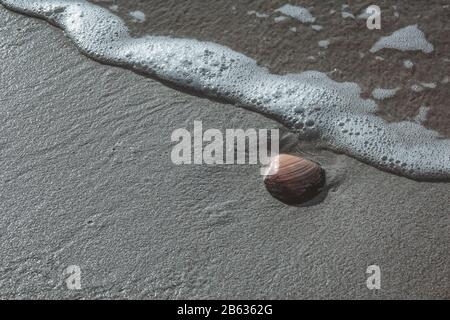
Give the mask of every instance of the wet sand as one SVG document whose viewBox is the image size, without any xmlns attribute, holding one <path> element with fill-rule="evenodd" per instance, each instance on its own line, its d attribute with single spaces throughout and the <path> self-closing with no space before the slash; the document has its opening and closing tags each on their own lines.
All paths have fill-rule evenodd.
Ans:
<svg viewBox="0 0 450 320">
<path fill-rule="evenodd" d="M 172 130 L 183 127 L 192 128 L 194 120 L 202 120 L 205 128 L 277 128 L 280 124 L 251 112 L 181 92 L 127 70 L 99 64 L 79 54 L 59 30 L 42 21 L 24 17 L 0 8 L 0 57 L 1 112 L 0 237 L 0 297 L 5 298 L 322 298 L 366 299 L 371 298 L 450 298 L 449 279 L 450 216 L 448 211 L 450 183 L 421 183 L 382 172 L 345 156 L 314 149 L 312 158 L 322 163 L 338 183 L 321 203 L 310 207 L 289 207 L 274 199 L 266 192 L 257 166 L 174 166 L 170 160 Z M 137 2 L 131 5 L 117 0 L 119 11 L 136 33 L 171 34 L 219 42 L 251 56 L 280 72 L 287 71 L 348 69 L 355 78 L 340 78 L 340 71 L 330 74 L 336 80 L 352 80 L 363 86 L 373 83 L 378 87 L 388 87 L 391 76 L 386 76 L 388 70 L 407 84 L 414 79 L 430 82 L 436 80 L 420 78 L 420 71 L 402 77 L 391 68 L 403 61 L 398 53 L 387 54 L 383 64 L 376 59 L 376 75 L 369 75 L 365 59 L 349 67 L 342 52 L 330 46 L 321 60 L 313 65 L 307 64 L 303 58 L 320 49 L 310 48 L 329 34 L 297 32 L 298 42 L 283 26 L 246 15 L 247 10 L 267 10 L 266 4 L 238 2 L 234 11 L 232 5 L 212 2 L 207 7 L 194 0 L 189 6 L 175 2 Z M 69 265 L 79 265 L 82 270 L 82 291 L 69 291 L 63 280 L 63 270 Z M 440 78 L 447 71 L 441 64 L 432 64 L 441 57 L 406 53 L 424 72 L 432 66 Z M 380 265 L 382 273 L 382 291 L 369 291 L 366 286 L 366 267 L 372 264 Z M 442 109 L 437 121 L 430 117 L 426 125 L 448 135 L 449 118 L 444 111 L 444 104 L 435 103 L 432 107 Z M 445 102 L 445 87 L 440 87 L 410 97 L 418 105 L 432 96 Z M 126 16 L 128 12 L 138 9 L 147 15 L 147 21 L 139 25 Z M 427 37 L 445 57 L 447 39 L 431 36 Z M 395 119 L 411 117 L 414 110 L 395 110 Z M 391 109 L 408 98 L 400 95 L 386 102 Z M 387 34 L 398 28 L 387 24 L 379 33 Z M 354 54 L 346 42 L 346 55 Z M 337 11 L 336 21 L 340 16 L 340 6 L 333 5 Z M 367 52 L 375 41 L 368 40 Z M 296 150 L 306 150 L 301 146 L 292 146 Z M 282 6 L 275 2 L 269 8 Z M 294 46 L 288 51 L 282 46 Z"/>
</svg>

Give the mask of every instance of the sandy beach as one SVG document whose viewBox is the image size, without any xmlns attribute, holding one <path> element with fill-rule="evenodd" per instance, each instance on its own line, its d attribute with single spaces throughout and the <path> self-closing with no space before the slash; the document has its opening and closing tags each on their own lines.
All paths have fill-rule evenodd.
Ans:
<svg viewBox="0 0 450 320">
<path fill-rule="evenodd" d="M 0 122 L 0 298 L 5 299 L 322 299 L 450 299 L 450 183 L 419 182 L 381 171 L 347 156 L 305 145 L 278 123 L 257 113 L 175 89 L 159 81 L 122 68 L 101 64 L 81 54 L 61 30 L 41 20 L 14 13 L 0 6 Z M 443 81 L 450 74 L 450 8 L 443 8 L 444 2 L 410 1 L 378 1 L 383 13 L 382 30 L 367 30 L 364 20 L 342 18 L 342 2 L 302 0 L 295 3 L 310 8 L 323 28 L 319 32 L 293 19 L 275 22 L 275 9 L 284 5 L 283 1 L 160 1 L 94 1 L 112 10 L 126 21 L 134 35 L 168 35 L 216 42 L 248 55 L 275 73 L 296 73 L 308 70 L 325 72 L 335 81 L 358 82 L 367 98 L 375 88 L 401 88 L 393 98 L 379 101 L 380 116 L 390 121 L 411 120 L 450 138 L 449 82 Z M 264 187 L 259 165 L 174 165 L 170 159 L 172 132 L 178 128 L 191 128 L 198 119 L 205 128 L 279 128 L 283 133 L 282 150 L 306 154 L 322 165 L 332 186 L 323 201 L 311 206 L 288 206 L 271 197 Z M 417 23 L 436 48 L 431 54 L 390 50 L 370 54 L 369 49 L 380 38 L 402 27 Z M 67 290 L 64 271 L 70 265 L 80 265 L 82 290 Z M 382 275 L 381 290 L 369 290 L 366 285 L 368 265 L 380 265 Z M 356 16 L 369 5 L 369 1 L 358 1 L 349 7 Z M 141 21 L 129 13 L 138 10 L 145 14 L 145 20 Z M 428 107 L 424 120 L 417 118 L 423 105 Z M 317 42 L 327 39 L 331 42 L 326 50 Z M 403 60 L 412 60 L 415 67 L 405 68 Z M 423 91 L 410 90 L 414 84 L 422 84 Z M 436 83 L 436 88 L 429 88 L 422 83 Z M 269 15 L 262 18 L 249 11 Z"/>
</svg>

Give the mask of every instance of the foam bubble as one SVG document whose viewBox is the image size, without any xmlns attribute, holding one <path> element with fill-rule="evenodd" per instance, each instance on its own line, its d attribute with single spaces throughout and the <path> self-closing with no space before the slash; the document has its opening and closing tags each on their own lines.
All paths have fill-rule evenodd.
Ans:
<svg viewBox="0 0 450 320">
<path fill-rule="evenodd" d="M 426 89 L 434 89 L 438 86 L 437 85 L 436 83 L 428 83 L 422 82 L 419 84 L 414 84 L 411 86 L 411 90 L 415 92 L 421 92 L 425 90 Z"/>
<path fill-rule="evenodd" d="M 314 23 L 316 19 L 309 11 L 309 10 L 305 8 L 300 6 L 296 6 L 288 4 L 286 4 L 274 11 L 279 12 L 285 15 L 295 19 L 301 22 L 306 24 L 310 23 Z"/>
<path fill-rule="evenodd" d="M 141 11 L 137 10 L 129 13 L 130 16 L 133 17 L 133 20 L 140 23 L 145 22 L 146 18 L 145 14 Z"/>
<path fill-rule="evenodd" d="M 284 21 L 288 19 L 288 17 L 284 16 L 278 16 L 280 17 L 275 17 L 274 20 L 275 23 L 278 23 Z"/>
<path fill-rule="evenodd" d="M 386 48 L 391 49 L 395 49 L 403 51 L 421 51 L 425 53 L 431 53 L 434 49 L 433 45 L 427 41 L 425 35 L 418 27 L 418 25 L 411 25 L 396 31 L 389 36 L 383 37 L 369 50 L 373 53 Z"/>
<path fill-rule="evenodd" d="M 421 82 L 421 84 L 424 88 L 431 89 L 435 89 L 437 86 L 437 84 L 432 82 L 431 83 Z"/>
<path fill-rule="evenodd" d="M 428 113 L 430 109 L 430 107 L 424 105 L 420 107 L 417 115 L 414 119 L 416 122 L 421 123 L 425 122 L 428 118 Z"/>
<path fill-rule="evenodd" d="M 355 19 L 355 16 L 353 14 L 350 10 L 350 6 L 347 4 L 343 4 L 341 7 L 341 14 L 342 18 L 346 19 L 348 18 Z"/>
<path fill-rule="evenodd" d="M 403 63 L 404 67 L 408 69 L 412 69 L 414 67 L 414 63 L 411 60 L 407 59 L 403 61 Z"/>
<path fill-rule="evenodd" d="M 417 92 L 418 93 L 423 91 L 424 89 L 423 87 L 417 84 L 412 84 L 414 85 L 410 85 L 412 86 L 410 87 L 413 92 Z"/>
<path fill-rule="evenodd" d="M 257 12 L 257 11 L 252 10 L 247 12 L 247 15 L 254 15 L 258 18 L 268 18 L 269 16 L 268 14 L 262 13 Z"/>
<path fill-rule="evenodd" d="M 375 88 L 372 92 L 372 97 L 378 100 L 383 100 L 391 98 L 395 96 L 396 94 L 400 89 L 401 88 L 387 89 L 379 88 Z"/>
<path fill-rule="evenodd" d="M 279 121 L 297 133 L 300 138 L 314 141 L 320 146 L 347 154 L 386 171 L 421 180 L 450 180 L 450 140 L 441 138 L 436 132 L 428 130 L 414 122 L 388 123 L 376 115 L 377 105 L 373 100 L 360 98 L 361 88 L 355 83 L 337 83 L 321 72 L 310 71 L 299 74 L 276 75 L 257 65 L 256 61 L 224 46 L 209 42 L 158 36 L 148 36 L 140 38 L 132 38 L 122 20 L 107 10 L 82 0 L 0 0 L 8 8 L 45 19 L 65 30 L 66 34 L 84 54 L 98 61 L 131 69 L 213 97 L 219 98 L 266 115 Z"/>
<path fill-rule="evenodd" d="M 326 49 L 327 49 L 330 44 L 330 40 L 326 39 L 327 40 L 320 40 L 318 43 L 319 47 Z"/>
<path fill-rule="evenodd" d="M 367 9 L 364 9 L 357 17 L 357 19 L 361 19 L 366 20 L 372 15 L 369 10 L 368 12 Z"/>
</svg>

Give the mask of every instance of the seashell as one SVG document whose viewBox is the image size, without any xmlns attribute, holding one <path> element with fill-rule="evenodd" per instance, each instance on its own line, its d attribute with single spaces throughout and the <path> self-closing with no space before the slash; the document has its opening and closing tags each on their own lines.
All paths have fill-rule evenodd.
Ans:
<svg viewBox="0 0 450 320">
<path fill-rule="evenodd" d="M 271 159 L 270 165 L 265 175 L 264 182 L 268 191 L 276 198 L 285 203 L 290 204 L 300 204 L 308 201 L 314 198 L 321 192 L 325 182 L 325 172 L 320 165 L 314 162 L 295 155 L 284 154 L 280 154 Z"/>
</svg>

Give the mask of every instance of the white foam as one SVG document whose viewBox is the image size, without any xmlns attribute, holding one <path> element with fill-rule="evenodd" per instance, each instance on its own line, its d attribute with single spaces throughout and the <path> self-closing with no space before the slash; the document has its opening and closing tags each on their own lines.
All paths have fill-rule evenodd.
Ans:
<svg viewBox="0 0 450 320">
<path fill-rule="evenodd" d="M 316 31 L 320 31 L 324 28 L 320 25 L 312 25 L 311 28 Z"/>
<path fill-rule="evenodd" d="M 342 18 L 346 19 L 348 18 L 355 19 L 355 17 L 351 11 L 349 5 L 345 4 L 343 4 L 341 8 L 341 14 Z"/>
<path fill-rule="evenodd" d="M 277 23 L 287 20 L 288 18 L 284 16 L 278 16 L 280 17 L 275 17 L 274 19 L 275 23 Z"/>
<path fill-rule="evenodd" d="M 371 15 L 370 11 L 369 13 L 366 9 L 364 10 L 362 10 L 364 11 L 360 13 L 357 17 L 359 19 L 367 20 Z"/>
<path fill-rule="evenodd" d="M 276 75 L 261 67 L 251 58 L 215 43 L 159 36 L 131 37 L 123 21 L 106 9 L 81 0 L 0 0 L 2 4 L 11 9 L 45 19 L 65 30 L 66 34 L 84 54 L 100 62 L 125 67 L 174 84 L 210 97 L 217 98 L 260 113 L 279 121 L 297 133 L 299 138 L 314 141 L 319 146 L 347 154 L 386 171 L 421 180 L 450 180 L 450 140 L 441 138 L 437 133 L 412 122 L 388 123 L 376 115 L 377 105 L 373 100 L 360 98 L 361 88 L 355 83 L 337 83 L 323 73 L 311 71 L 298 74 Z"/>
<path fill-rule="evenodd" d="M 409 69 L 413 68 L 414 64 L 411 60 L 407 59 L 403 61 L 403 64 L 405 68 Z"/>
<path fill-rule="evenodd" d="M 433 45 L 427 41 L 425 35 L 418 27 L 418 25 L 411 25 L 396 31 L 389 36 L 381 38 L 370 50 L 373 53 L 386 48 L 389 49 L 395 49 L 403 51 L 421 51 L 425 53 L 431 53 L 434 49 Z"/>
<path fill-rule="evenodd" d="M 400 89 L 401 88 L 387 89 L 379 88 L 375 88 L 372 92 L 372 97 L 378 100 L 383 100 L 391 98 L 395 96 L 396 94 Z"/>
<path fill-rule="evenodd" d="M 256 12 L 258 11 L 250 10 L 252 11 L 248 11 L 247 14 L 250 15 L 254 15 L 258 18 L 268 18 L 269 16 L 268 14 L 262 13 Z"/>
<path fill-rule="evenodd" d="M 330 40 L 326 39 L 327 40 L 322 40 L 318 42 L 319 47 L 326 49 L 327 49 L 330 44 Z"/>
<path fill-rule="evenodd" d="M 392 7 L 394 11 L 394 16 L 395 18 L 399 18 L 400 14 L 399 16 L 398 7 L 399 6 L 393 5 Z"/>
<path fill-rule="evenodd" d="M 285 15 L 295 19 L 305 24 L 314 23 L 316 19 L 310 12 L 309 10 L 305 8 L 300 6 L 296 6 L 288 4 L 286 4 L 274 11 L 279 12 Z"/>
<path fill-rule="evenodd" d="M 421 85 L 425 88 L 430 89 L 434 89 L 438 86 L 437 85 L 436 83 L 431 83 L 421 82 Z"/>
<path fill-rule="evenodd" d="M 428 118 L 428 113 L 430 109 L 430 107 L 426 106 L 421 106 L 417 115 L 414 120 L 418 123 L 424 123 Z"/>
<path fill-rule="evenodd" d="M 415 92 L 421 92 L 425 90 L 426 89 L 434 89 L 438 86 L 437 85 L 436 83 L 430 83 L 422 82 L 419 84 L 414 84 L 411 86 L 411 90 Z"/>
<path fill-rule="evenodd" d="M 345 19 L 350 18 L 355 19 L 355 17 L 352 13 L 343 11 L 342 13 L 341 11 L 341 16 Z"/>
<path fill-rule="evenodd" d="M 417 84 L 413 84 L 410 88 L 411 88 L 411 90 L 418 93 L 418 92 L 422 92 L 424 89 L 421 85 Z"/>
<path fill-rule="evenodd" d="M 146 18 L 145 13 L 141 12 L 143 11 L 136 10 L 129 13 L 130 16 L 133 17 L 133 20 L 140 23 L 145 22 Z"/>
</svg>

